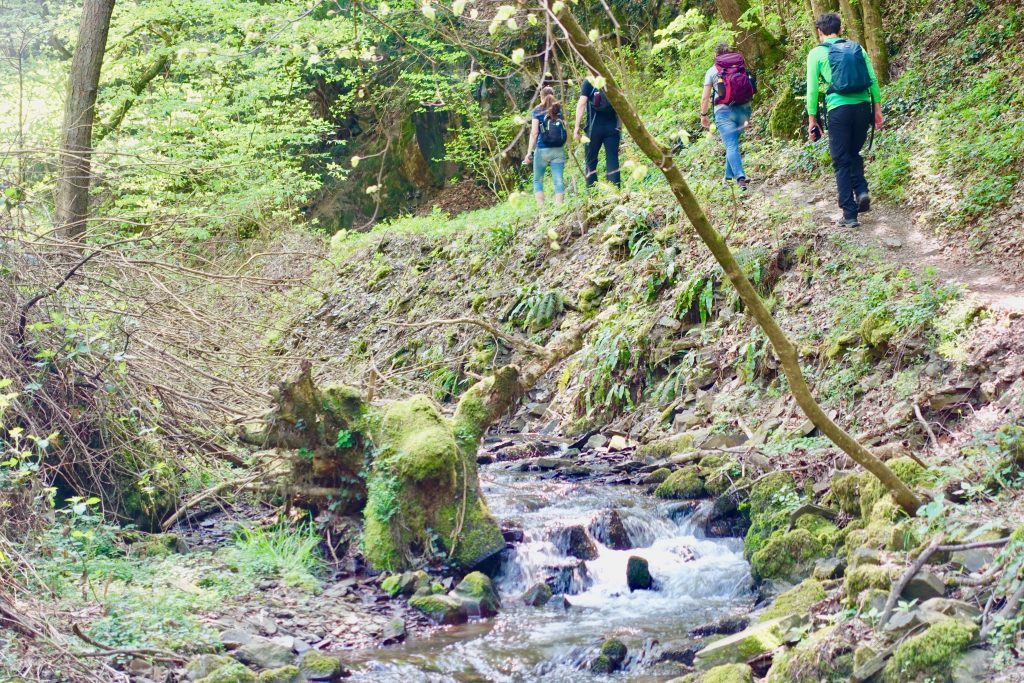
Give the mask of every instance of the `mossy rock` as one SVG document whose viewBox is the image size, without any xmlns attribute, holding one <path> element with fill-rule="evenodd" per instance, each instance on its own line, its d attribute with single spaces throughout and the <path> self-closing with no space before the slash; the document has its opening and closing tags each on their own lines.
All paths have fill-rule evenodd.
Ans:
<svg viewBox="0 0 1024 683">
<path fill-rule="evenodd" d="M 339 659 L 316 650 L 308 650 L 301 655 L 298 660 L 298 667 L 303 677 L 310 679 L 329 681 L 335 681 L 341 678 L 345 671 Z"/>
<path fill-rule="evenodd" d="M 880 350 L 885 349 L 890 341 L 899 334 L 900 329 L 896 322 L 877 313 L 869 313 L 862 321 L 858 330 L 863 342 L 873 348 Z"/>
<path fill-rule="evenodd" d="M 705 489 L 710 495 L 720 496 L 730 489 L 735 481 L 741 474 L 741 469 L 736 461 L 725 456 L 716 454 L 704 457 L 698 464 L 699 471 L 704 480 Z"/>
<path fill-rule="evenodd" d="M 298 683 L 301 676 L 301 671 L 298 666 L 291 665 L 264 671 L 259 673 L 257 679 L 259 683 Z"/>
<path fill-rule="evenodd" d="M 655 470 L 644 477 L 643 483 L 648 484 L 659 484 L 663 482 L 672 474 L 672 470 L 666 467 L 662 467 Z"/>
<path fill-rule="evenodd" d="M 919 542 L 913 529 L 912 521 L 888 493 L 875 501 L 866 518 L 866 523 L 862 531 L 848 534 L 846 545 L 851 550 L 861 546 L 882 550 L 907 550 L 916 546 Z"/>
<path fill-rule="evenodd" d="M 789 140 L 799 139 L 804 129 L 804 104 L 798 99 L 792 88 L 787 87 L 782 89 L 781 93 L 771 105 L 768 121 L 769 134 L 778 139 Z"/>
<path fill-rule="evenodd" d="M 451 593 L 452 596 L 462 601 L 471 615 L 483 617 L 490 617 L 497 614 L 501 605 L 499 597 L 489 577 L 478 571 L 467 574 Z"/>
<path fill-rule="evenodd" d="M 744 556 L 749 559 L 768 542 L 769 538 L 778 532 L 788 529 L 790 523 L 789 514 L 793 502 L 798 496 L 793 478 L 787 473 L 772 473 L 759 480 L 751 487 L 748 502 L 748 509 L 751 523 L 744 540 Z"/>
<path fill-rule="evenodd" d="M 235 660 L 228 656 L 213 654 L 202 654 L 189 661 L 186 668 L 186 673 L 190 681 L 204 678 L 218 669 L 231 664 L 235 664 Z"/>
<path fill-rule="evenodd" d="M 844 577 L 844 592 L 847 598 L 852 601 L 865 590 L 876 589 L 887 591 L 891 590 L 892 583 L 898 579 L 900 572 L 899 568 L 895 567 L 872 565 L 861 565 L 847 570 Z"/>
<path fill-rule="evenodd" d="M 765 679 L 765 683 L 845 683 L 850 680 L 854 670 L 853 659 L 853 650 L 854 644 L 846 633 L 841 633 L 835 626 L 830 626 L 813 633 L 794 648 L 776 655 Z"/>
<path fill-rule="evenodd" d="M 627 654 L 627 648 L 623 642 L 615 638 L 611 638 L 603 642 L 600 649 L 600 653 L 591 663 L 591 671 L 595 673 L 612 673 L 619 670 Z"/>
<path fill-rule="evenodd" d="M 932 625 L 924 632 L 905 641 L 897 647 L 883 671 L 883 680 L 887 683 L 901 683 L 905 681 L 919 681 L 928 680 L 938 682 L 952 680 L 954 665 L 976 636 L 978 632 L 978 626 L 972 622 L 961 621 L 952 618 Z"/>
<path fill-rule="evenodd" d="M 417 593 L 425 591 L 429 591 L 431 584 L 430 576 L 423 570 L 418 570 L 414 572 L 406 572 L 389 576 L 382 582 L 381 587 L 390 597 L 396 597 L 400 595 L 410 596 Z"/>
<path fill-rule="evenodd" d="M 821 543 L 824 548 L 831 550 L 836 547 L 842 535 L 838 527 L 832 522 L 817 515 L 811 514 L 804 514 L 799 517 L 794 526 L 806 530 L 810 533 Z"/>
<path fill-rule="evenodd" d="M 776 597 L 766 611 L 759 617 L 759 621 L 764 621 L 793 614 L 801 615 L 806 614 L 811 606 L 825 599 L 827 595 L 823 583 L 812 578 L 805 580 L 798 585 Z"/>
<path fill-rule="evenodd" d="M 699 474 L 699 467 L 692 465 L 674 472 L 655 489 L 655 496 L 665 499 L 689 499 L 700 498 L 706 494 L 704 483 Z"/>
<path fill-rule="evenodd" d="M 841 511 L 852 515 L 861 515 L 860 496 L 860 490 L 862 475 L 858 473 L 845 473 L 836 476 L 832 479 L 831 490 L 832 500 Z"/>
<path fill-rule="evenodd" d="M 447 625 L 463 623 L 469 620 L 464 601 L 450 595 L 432 594 L 428 595 L 415 596 L 409 600 L 410 606 L 421 611 L 437 625 Z"/>
<path fill-rule="evenodd" d="M 904 456 L 890 460 L 886 464 L 905 484 L 911 487 L 928 484 L 933 480 L 933 476 L 912 458 Z M 867 518 L 870 514 L 872 509 L 877 501 L 887 494 L 887 490 L 879 480 L 869 473 L 861 473 L 860 501 L 861 516 Z"/>
<path fill-rule="evenodd" d="M 782 645 L 784 634 L 800 621 L 789 616 L 756 624 L 738 633 L 710 642 L 695 655 L 695 667 L 708 670 L 721 665 L 736 663 L 744 663 L 755 657 L 774 650 Z"/>
<path fill-rule="evenodd" d="M 715 667 L 694 678 L 695 683 L 752 683 L 753 679 L 752 669 L 747 664 L 741 663 L 734 663 Z"/>
<path fill-rule="evenodd" d="M 694 435 L 687 432 L 675 436 L 662 439 L 645 444 L 639 447 L 636 452 L 637 457 L 644 459 L 650 458 L 657 459 L 665 459 L 677 454 L 688 452 L 693 450 L 695 439 Z"/>
<path fill-rule="evenodd" d="M 825 555 L 825 548 L 821 542 L 805 529 L 797 529 L 787 532 L 776 532 L 751 558 L 752 573 L 759 579 L 780 579 L 790 581 L 800 580 L 802 576 L 810 571 L 813 561 Z"/>
<path fill-rule="evenodd" d="M 217 668 L 206 676 L 197 680 L 196 683 L 258 683 L 257 674 L 255 673 L 239 662 L 233 661 L 225 665 Z"/>
<path fill-rule="evenodd" d="M 615 670 L 611 661 L 606 655 L 599 655 L 590 663 L 590 670 L 596 674 L 609 674 L 614 672 Z"/>
</svg>

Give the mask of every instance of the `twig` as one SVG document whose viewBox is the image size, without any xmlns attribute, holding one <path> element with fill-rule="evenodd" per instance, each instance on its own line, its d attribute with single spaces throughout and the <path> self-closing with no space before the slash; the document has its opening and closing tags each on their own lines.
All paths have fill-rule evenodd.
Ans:
<svg viewBox="0 0 1024 683">
<path fill-rule="evenodd" d="M 467 318 L 438 319 L 415 323 L 405 323 L 385 321 L 384 324 L 393 326 L 414 328 L 427 327 L 437 325 L 453 325 L 468 324 L 480 327 L 492 335 L 506 342 L 514 348 L 530 355 L 545 358 L 552 354 L 549 350 L 517 335 L 507 333 L 491 323 L 481 319 L 465 317 Z"/>
<path fill-rule="evenodd" d="M 92 646 L 99 648 L 102 652 L 76 653 L 76 656 L 87 657 L 101 657 L 117 655 L 152 659 L 158 661 L 177 663 L 185 663 L 188 658 L 169 651 L 151 648 L 115 649 L 98 642 L 83 633 L 78 624 L 73 624 L 72 631 L 79 639 Z"/>
<path fill-rule="evenodd" d="M 939 444 L 935 434 L 928 423 L 924 418 L 921 410 L 916 401 L 913 405 L 913 409 L 916 417 L 919 422 L 924 428 L 934 449 L 939 450 Z"/>
<path fill-rule="evenodd" d="M 186 501 L 167 519 L 161 525 L 161 529 L 165 531 L 173 527 L 185 512 L 202 502 L 216 496 L 225 490 L 236 486 L 242 487 L 250 483 L 260 476 L 261 473 L 257 472 L 244 477 L 225 481 L 194 496 Z"/>
<path fill-rule="evenodd" d="M 1001 610 L 993 617 L 984 624 L 981 630 L 980 637 L 985 639 L 997 621 L 1004 622 L 1013 619 L 1020 609 L 1022 600 L 1024 600 L 1024 580 L 1022 580 L 1015 591 L 1008 599 Z"/>
<path fill-rule="evenodd" d="M 900 595 L 912 579 L 938 550 L 942 540 L 942 536 L 936 536 L 934 539 L 909 568 L 893 586 L 887 599 L 878 623 L 878 630 L 882 629 L 890 618 Z"/>
</svg>

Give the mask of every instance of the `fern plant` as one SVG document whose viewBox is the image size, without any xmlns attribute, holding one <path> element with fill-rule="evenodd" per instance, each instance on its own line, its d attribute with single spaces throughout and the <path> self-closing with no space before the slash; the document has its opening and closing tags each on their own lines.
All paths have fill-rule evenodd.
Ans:
<svg viewBox="0 0 1024 683">
<path fill-rule="evenodd" d="M 674 316 L 681 320 L 688 317 L 696 306 L 698 316 L 702 325 L 711 319 L 714 306 L 714 297 L 716 286 L 715 280 L 709 275 L 703 274 L 694 274 L 687 282 L 678 296 L 675 303 Z"/>
<path fill-rule="evenodd" d="M 545 329 L 551 325 L 555 318 L 565 310 L 565 303 L 564 298 L 558 291 L 538 291 L 533 286 L 520 289 L 518 302 L 511 312 L 509 318 L 522 329 L 530 332 L 534 332 Z"/>
</svg>

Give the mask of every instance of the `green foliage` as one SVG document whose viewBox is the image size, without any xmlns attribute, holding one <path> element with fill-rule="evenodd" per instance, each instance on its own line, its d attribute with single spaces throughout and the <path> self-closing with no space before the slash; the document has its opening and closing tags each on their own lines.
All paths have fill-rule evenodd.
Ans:
<svg viewBox="0 0 1024 683">
<path fill-rule="evenodd" d="M 282 522 L 272 527 L 262 528 L 242 527 L 236 532 L 235 559 L 242 570 L 251 575 L 280 577 L 286 585 L 314 589 L 318 586 L 316 576 L 322 567 L 322 560 L 319 556 L 318 549 L 321 539 L 312 523 L 304 522 L 292 527 Z"/>
<path fill-rule="evenodd" d="M 578 402 L 588 415 L 603 413 L 612 415 L 634 407 L 634 392 L 645 383 L 646 373 L 641 344 L 633 337 L 631 328 L 634 324 L 627 320 L 613 320 L 599 327 L 594 340 L 584 349 L 580 365 L 589 369 L 589 373 L 583 377 Z"/>
<path fill-rule="evenodd" d="M 510 313 L 510 319 L 523 329 L 530 331 L 538 331 L 549 327 L 557 316 L 563 312 L 565 307 L 564 297 L 558 291 L 540 291 L 533 285 L 520 289 L 517 303 Z"/>
<path fill-rule="evenodd" d="M 696 315 L 702 325 L 712 318 L 714 305 L 714 297 L 716 286 L 716 281 L 711 275 L 698 273 L 691 276 L 684 284 L 675 301 L 674 316 L 679 320 L 691 319 Z"/>
</svg>

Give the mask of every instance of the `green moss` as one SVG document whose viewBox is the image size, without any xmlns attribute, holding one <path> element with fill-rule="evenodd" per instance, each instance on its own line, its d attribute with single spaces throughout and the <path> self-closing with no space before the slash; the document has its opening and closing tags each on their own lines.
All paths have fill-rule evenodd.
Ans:
<svg viewBox="0 0 1024 683">
<path fill-rule="evenodd" d="M 698 463 L 699 472 L 704 479 L 706 492 L 716 496 L 724 494 L 741 474 L 742 470 L 734 460 L 722 455 L 708 455 Z"/>
<path fill-rule="evenodd" d="M 601 654 L 607 656 L 613 661 L 623 661 L 627 653 L 627 648 L 623 642 L 617 639 L 613 638 L 604 641 L 601 647 Z"/>
<path fill-rule="evenodd" d="M 782 645 L 784 633 L 793 626 L 788 618 L 765 621 L 740 632 L 711 642 L 696 654 L 695 666 L 708 669 L 725 664 L 746 662 L 755 657 L 778 648 Z"/>
<path fill-rule="evenodd" d="M 391 597 L 397 596 L 401 589 L 401 575 L 396 574 L 387 577 L 382 583 L 381 586 L 382 590 Z"/>
<path fill-rule="evenodd" d="M 932 625 L 923 633 L 907 640 L 897 647 L 883 672 L 883 680 L 894 683 L 915 680 L 949 681 L 951 677 L 953 666 L 960 655 L 968 646 L 977 634 L 979 628 L 974 623 L 950 619 Z"/>
<path fill-rule="evenodd" d="M 751 487 L 748 502 L 748 507 L 751 524 L 744 541 L 744 555 L 749 559 L 768 542 L 769 538 L 777 532 L 787 529 L 789 525 L 789 512 L 798 500 L 798 496 L 793 479 L 788 473 L 773 473 L 761 479 Z"/>
<path fill-rule="evenodd" d="M 432 594 L 415 596 L 409 600 L 410 606 L 423 612 L 436 624 L 454 624 L 466 621 L 466 614 L 461 600 L 448 595 Z"/>
<path fill-rule="evenodd" d="M 694 443 L 694 435 L 690 433 L 683 433 L 678 435 L 645 444 L 641 446 L 637 449 L 637 456 L 644 458 L 664 459 L 677 454 L 687 452 L 693 449 Z"/>
<path fill-rule="evenodd" d="M 614 668 L 609 658 L 604 655 L 598 655 L 591 663 L 590 668 L 593 673 L 602 674 L 609 674 L 613 672 Z"/>
<path fill-rule="evenodd" d="M 841 534 L 839 529 L 835 524 L 828 520 L 813 514 L 804 514 L 799 517 L 795 523 L 795 527 L 805 529 L 815 537 L 821 544 L 825 548 L 831 550 L 835 548 L 840 538 Z"/>
<path fill-rule="evenodd" d="M 806 614 L 811 606 L 825 599 L 826 593 L 824 586 L 818 581 L 814 579 L 806 579 L 802 583 L 778 596 L 761 616 L 758 621 L 763 621 L 792 614 Z"/>
<path fill-rule="evenodd" d="M 807 570 L 811 561 L 824 555 L 825 548 L 807 529 L 795 529 L 788 532 L 776 532 L 751 558 L 751 567 L 755 576 L 760 579 L 794 579 Z"/>
<path fill-rule="evenodd" d="M 671 499 L 686 499 L 699 498 L 705 494 L 704 484 L 699 475 L 698 466 L 692 465 L 674 472 L 656 488 L 655 495 L 660 498 Z"/>
<path fill-rule="evenodd" d="M 841 633 L 834 627 L 827 627 L 812 634 L 793 649 L 776 655 L 765 679 L 765 683 L 847 683 L 853 674 L 853 644 L 846 635 Z"/>
<path fill-rule="evenodd" d="M 257 677 L 258 683 L 293 683 L 298 679 L 301 674 L 299 667 L 292 665 L 286 666 L 261 672 Z"/>
<path fill-rule="evenodd" d="M 734 663 L 715 667 L 700 675 L 696 680 L 700 683 L 751 683 L 753 679 L 753 675 L 750 666 L 742 663 Z"/>
<path fill-rule="evenodd" d="M 847 473 L 836 476 L 832 480 L 831 491 L 832 499 L 840 510 L 849 514 L 856 515 L 861 515 L 860 500 L 860 488 L 862 475 L 855 473 Z"/>
<path fill-rule="evenodd" d="M 901 331 L 895 321 L 881 314 L 872 312 L 868 314 L 862 321 L 859 327 L 859 333 L 864 343 L 877 349 L 885 348 L 889 341 Z"/>
<path fill-rule="evenodd" d="M 298 666 L 303 676 L 307 678 L 328 678 L 332 679 L 341 675 L 343 669 L 340 660 L 334 657 L 315 650 L 308 650 L 301 655 L 298 660 Z"/>
<path fill-rule="evenodd" d="M 257 675 L 242 664 L 238 662 L 232 662 L 216 669 L 204 678 L 199 679 L 196 683 L 258 683 Z"/>
<path fill-rule="evenodd" d="M 852 601 L 865 590 L 870 589 L 890 590 L 893 581 L 899 577 L 899 569 L 895 567 L 884 567 L 876 565 L 862 565 L 852 569 L 848 569 L 844 578 L 844 591 L 848 599 Z"/>
<path fill-rule="evenodd" d="M 919 464 L 910 457 L 900 457 L 886 462 L 887 466 L 906 484 L 912 487 L 929 483 L 934 477 Z M 861 474 L 860 499 L 861 516 L 868 517 L 876 502 L 888 493 L 883 484 L 875 477 L 868 473 Z"/>
<path fill-rule="evenodd" d="M 416 396 L 407 400 L 390 404 L 384 412 L 381 427 L 380 449 L 391 454 L 390 460 L 396 474 L 413 482 L 433 481 L 442 486 L 454 484 L 456 459 L 455 446 L 452 430 L 434 405 L 426 396 Z"/>
<path fill-rule="evenodd" d="M 658 484 L 665 481 L 671 474 L 673 470 L 663 467 L 655 470 L 649 474 L 644 479 L 644 483 L 651 484 Z"/>
</svg>

